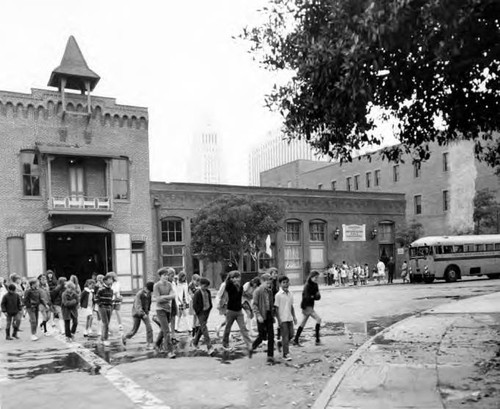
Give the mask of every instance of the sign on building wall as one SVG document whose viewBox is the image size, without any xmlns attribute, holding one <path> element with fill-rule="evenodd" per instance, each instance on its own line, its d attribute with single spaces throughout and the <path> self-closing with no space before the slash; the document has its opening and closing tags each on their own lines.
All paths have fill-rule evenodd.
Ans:
<svg viewBox="0 0 500 409">
<path fill-rule="evenodd" d="M 366 241 L 365 226 L 367 225 L 347 225 L 343 224 L 342 226 L 343 232 L 343 241 Z"/>
</svg>

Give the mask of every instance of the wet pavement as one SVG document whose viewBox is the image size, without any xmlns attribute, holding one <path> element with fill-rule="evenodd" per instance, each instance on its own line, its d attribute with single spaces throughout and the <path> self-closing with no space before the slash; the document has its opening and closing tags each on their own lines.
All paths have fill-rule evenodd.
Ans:
<svg viewBox="0 0 500 409">
<path fill-rule="evenodd" d="M 324 295 L 317 308 L 324 321 L 322 332 L 323 346 L 315 347 L 311 321 L 303 334 L 303 349 L 292 348 L 293 362 L 278 360 L 275 366 L 266 366 L 264 349 L 260 349 L 252 360 L 248 359 L 242 342 L 237 332 L 233 331 L 232 345 L 236 348 L 231 352 L 223 352 L 214 332 L 210 333 L 218 350 L 213 357 L 209 357 L 204 346 L 195 351 L 189 344 L 190 340 L 187 332 L 175 334 L 179 341 L 176 347 L 177 359 L 166 359 L 166 354 L 146 349 L 144 328 L 124 347 L 115 320 L 112 326 L 111 347 L 104 347 L 94 338 L 84 338 L 81 333 L 77 333 L 77 342 L 68 344 L 60 337 L 42 337 L 36 342 L 29 341 L 28 322 L 24 320 L 21 341 L 0 341 L 0 407 L 4 409 L 36 406 L 40 409 L 68 406 L 74 408 L 128 407 L 167 408 L 202 408 L 305 407 L 312 404 L 328 380 L 367 339 L 426 307 L 493 291 L 500 286 L 491 281 L 476 283 L 456 283 L 456 287 L 438 286 L 385 286 L 335 289 L 320 287 Z M 379 348 L 393 348 L 393 339 L 381 334 L 372 344 Z M 130 304 L 124 304 L 122 312 L 123 322 L 126 329 L 131 327 Z M 495 362 L 486 360 L 479 368 L 482 372 L 496 370 Z M 209 328 L 213 328 L 222 318 L 214 311 L 209 322 Z M 444 388 L 443 396 L 456 396 L 457 392 Z M 295 291 L 296 303 L 301 293 Z"/>
</svg>

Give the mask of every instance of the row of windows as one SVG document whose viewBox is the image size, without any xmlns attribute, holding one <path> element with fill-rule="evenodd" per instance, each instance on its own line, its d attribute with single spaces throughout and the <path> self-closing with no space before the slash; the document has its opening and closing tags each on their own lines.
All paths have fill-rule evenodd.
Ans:
<svg viewBox="0 0 500 409">
<path fill-rule="evenodd" d="M 436 255 L 450 254 L 473 253 L 477 252 L 492 251 L 500 251 L 500 243 L 487 243 L 485 244 L 476 244 L 454 245 L 446 245 L 426 246 L 416 247 L 410 248 L 410 257 L 424 256 L 438 254 Z"/>
<path fill-rule="evenodd" d="M 443 212 L 447 212 L 450 208 L 450 195 L 448 190 L 444 190 L 443 192 L 442 190 L 442 206 Z M 414 198 L 414 214 L 419 215 L 417 214 L 422 214 L 423 210 L 422 205 L 422 195 L 415 195 Z"/>
<path fill-rule="evenodd" d="M 309 223 L 309 237 L 310 241 L 317 242 L 324 242 L 325 240 L 326 223 L 321 221 L 314 221 Z M 285 230 L 285 242 L 291 242 L 300 243 L 301 239 L 300 229 L 301 223 L 297 221 L 287 222 Z"/>
<path fill-rule="evenodd" d="M 375 187 L 380 186 L 381 180 L 381 170 L 375 170 L 373 173 L 373 181 L 372 180 L 372 172 L 366 172 L 365 177 L 365 185 L 367 189 L 372 188 L 372 182 Z M 360 189 L 360 175 L 355 175 L 352 177 L 346 177 L 346 191 L 356 191 Z M 400 182 L 400 165 L 393 165 L 392 178 L 394 183 Z M 442 157 L 442 166 L 443 172 L 449 171 L 449 154 L 445 152 Z M 415 163 L 413 166 L 413 172 L 414 178 L 421 178 L 421 163 Z M 333 180 L 331 183 L 331 190 L 337 190 L 337 181 Z M 318 189 L 322 189 L 324 184 L 318 184 Z"/>
<path fill-rule="evenodd" d="M 22 183 L 23 195 L 33 197 L 40 196 L 40 179 L 41 175 L 39 163 L 39 156 L 34 152 L 23 151 L 20 156 L 22 173 Z M 118 159 L 112 159 L 112 173 L 113 195 L 115 199 L 129 199 L 129 179 L 128 158 Z M 83 162 L 77 159 L 71 159 L 68 161 L 69 183 L 70 194 L 73 196 L 86 196 L 85 187 L 85 168 Z"/>
</svg>

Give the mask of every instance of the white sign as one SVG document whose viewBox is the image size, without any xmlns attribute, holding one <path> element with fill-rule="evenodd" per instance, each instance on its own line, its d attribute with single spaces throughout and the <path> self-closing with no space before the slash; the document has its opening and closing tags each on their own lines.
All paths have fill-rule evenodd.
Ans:
<svg viewBox="0 0 500 409">
<path fill-rule="evenodd" d="M 404 255 L 405 251 L 404 252 L 404 248 L 398 248 L 397 250 L 397 254 L 400 255 Z"/>
<path fill-rule="evenodd" d="M 343 232 L 343 241 L 366 241 L 365 227 L 367 226 L 363 225 L 347 225 L 343 224 L 342 226 Z"/>
</svg>

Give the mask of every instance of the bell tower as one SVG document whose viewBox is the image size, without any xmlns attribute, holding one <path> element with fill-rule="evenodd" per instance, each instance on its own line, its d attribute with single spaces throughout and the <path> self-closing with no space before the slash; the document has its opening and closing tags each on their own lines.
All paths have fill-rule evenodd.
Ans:
<svg viewBox="0 0 500 409">
<path fill-rule="evenodd" d="M 87 95 L 87 115 L 91 115 L 91 93 L 100 79 L 98 75 L 89 68 L 77 43 L 74 37 L 70 36 L 67 43 L 63 57 L 59 66 L 52 71 L 48 84 L 48 86 L 57 87 L 61 93 L 63 112 L 63 116 L 66 112 L 65 95 L 65 89 L 81 90 L 82 95 Z"/>
</svg>

